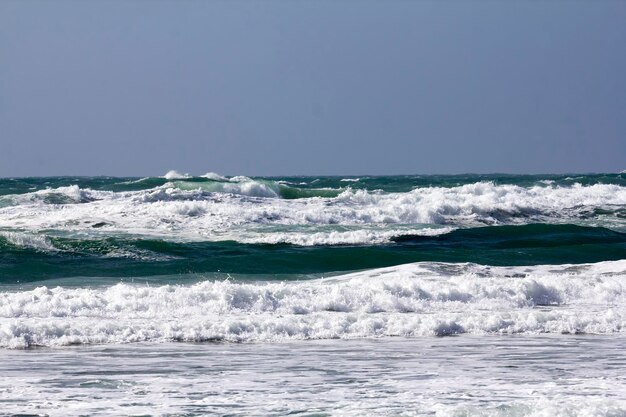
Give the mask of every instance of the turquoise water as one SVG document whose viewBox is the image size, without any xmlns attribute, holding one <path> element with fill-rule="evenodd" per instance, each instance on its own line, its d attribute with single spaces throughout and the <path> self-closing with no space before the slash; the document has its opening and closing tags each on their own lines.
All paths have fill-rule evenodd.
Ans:
<svg viewBox="0 0 626 417">
<path fill-rule="evenodd" d="M 0 179 L 0 393 L 0 410 L 60 416 L 68 409 L 91 415 L 287 415 L 574 415 L 626 416 L 622 350 L 626 324 L 626 174 L 297 177 L 267 178 L 225 177 L 212 173 L 197 178 L 172 172 L 155 178 L 73 177 Z M 289 380 L 290 391 L 279 395 L 277 387 Z M 344 393 L 330 398 L 324 387 Z M 19 373 L 36 362 L 37 372 Z M 502 356 L 488 353 L 502 348 Z M 598 365 L 590 373 L 589 360 Z"/>
<path fill-rule="evenodd" d="M 49 237 L 47 241 L 54 251 L 21 246 L 4 237 L 0 237 L 0 259 L 1 283 L 7 284 L 44 282 L 56 278 L 82 277 L 80 283 L 97 286 L 99 278 L 108 277 L 141 279 L 163 275 L 168 282 L 175 281 L 178 275 L 183 282 L 186 274 L 210 275 L 216 273 L 225 273 L 242 280 L 260 274 L 270 277 L 275 273 L 281 279 L 301 279 L 302 275 L 329 273 L 384 267 L 413 262 L 468 262 L 492 265 L 520 265 L 585 263 L 624 259 L 626 252 L 626 234 L 601 227 L 565 225 L 530 224 L 518 226 L 498 226 L 458 229 L 439 236 L 398 236 L 383 244 L 365 245 L 300 246 L 287 244 L 244 244 L 232 241 L 216 242 L 171 242 L 151 239 L 106 237 L 83 240 L 74 238 Z"/>
<path fill-rule="evenodd" d="M 244 277 L 255 274 L 289 276 L 361 270 L 415 262 L 468 262 L 493 265 L 523 265 L 585 263 L 624 259 L 626 252 L 626 209 L 623 203 L 626 180 L 624 173 L 591 175 L 531 176 L 491 175 L 421 176 L 342 178 L 337 177 L 237 178 L 233 181 L 219 176 L 183 178 L 29 178 L 0 180 L 0 203 L 3 207 L 0 222 L 0 283 L 36 282 L 69 277 L 94 277 L 84 282 L 96 286 L 98 277 L 136 278 L 177 275 L 223 273 Z"/>
</svg>

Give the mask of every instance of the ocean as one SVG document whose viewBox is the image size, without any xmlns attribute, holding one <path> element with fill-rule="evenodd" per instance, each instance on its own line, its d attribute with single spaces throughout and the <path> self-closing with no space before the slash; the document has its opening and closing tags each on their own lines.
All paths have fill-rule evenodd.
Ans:
<svg viewBox="0 0 626 417">
<path fill-rule="evenodd" d="M 193 177 L 172 171 L 160 178 L 66 177 L 0 179 L 0 415 L 283 416 L 626 416 L 626 174 L 523 175 L 442 175 L 314 177 L 226 177 L 213 173 Z"/>
</svg>

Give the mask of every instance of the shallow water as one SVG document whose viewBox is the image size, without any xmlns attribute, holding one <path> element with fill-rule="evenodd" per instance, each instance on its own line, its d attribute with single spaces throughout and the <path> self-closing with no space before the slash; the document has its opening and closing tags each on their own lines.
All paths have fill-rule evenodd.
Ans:
<svg viewBox="0 0 626 417">
<path fill-rule="evenodd" d="M 312 415 L 500 416 L 555 415 L 626 416 L 626 337 L 554 335 L 524 336 L 464 336 L 451 337 L 387 338 L 373 339 L 304 341 L 284 343 L 229 344 L 225 343 L 191 344 L 163 343 L 0 351 L 0 407 L 4 413 L 28 413 L 54 416 L 71 415 L 231 415 L 235 416 Z"/>
</svg>

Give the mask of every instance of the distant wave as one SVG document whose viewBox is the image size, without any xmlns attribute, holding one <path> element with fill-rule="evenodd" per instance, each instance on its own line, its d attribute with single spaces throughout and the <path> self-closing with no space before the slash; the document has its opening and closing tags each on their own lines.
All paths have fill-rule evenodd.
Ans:
<svg viewBox="0 0 626 417">
<path fill-rule="evenodd" d="M 164 178 L 168 180 L 177 179 L 191 178 L 191 175 L 187 174 L 180 173 L 174 170 L 169 170 L 164 176 Z"/>
<path fill-rule="evenodd" d="M 453 187 L 428 187 L 400 193 L 391 193 L 373 190 L 293 187 L 270 180 L 254 180 L 244 177 L 235 177 L 227 180 L 196 179 L 168 181 L 148 189 L 124 191 L 101 190 L 74 185 L 0 197 L 0 230 L 36 232 L 43 230 L 54 230 L 83 236 L 94 233 L 94 225 L 103 225 L 96 230 L 98 235 L 135 235 L 162 239 L 195 241 L 233 239 L 245 242 L 279 242 L 308 244 L 341 243 L 337 236 L 345 236 L 344 243 L 357 243 L 347 231 L 323 238 L 324 230 L 314 230 L 331 226 L 362 227 L 373 244 L 394 236 L 388 229 L 414 229 L 428 227 L 475 227 L 481 225 L 504 225 L 538 223 L 572 223 L 621 229 L 626 228 L 626 187 L 610 184 L 523 187 L 482 182 Z M 316 237 L 306 237 L 301 232 L 302 227 Z M 254 228 L 264 229 L 254 238 Z M 269 236 L 272 227 L 276 228 L 276 235 Z"/>
</svg>

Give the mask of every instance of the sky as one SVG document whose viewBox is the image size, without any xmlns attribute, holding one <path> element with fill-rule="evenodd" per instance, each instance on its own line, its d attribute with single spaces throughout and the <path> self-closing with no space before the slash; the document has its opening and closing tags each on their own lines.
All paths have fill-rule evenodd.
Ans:
<svg viewBox="0 0 626 417">
<path fill-rule="evenodd" d="M 286 1 L 58 1 L 2 0 L 0 4 L 0 177 L 69 175 L 160 176 L 172 169 L 198 175 L 211 171 L 226 175 L 322 175 L 397 174 L 618 172 L 626 168 L 626 3 L 622 1 Z"/>
</svg>

